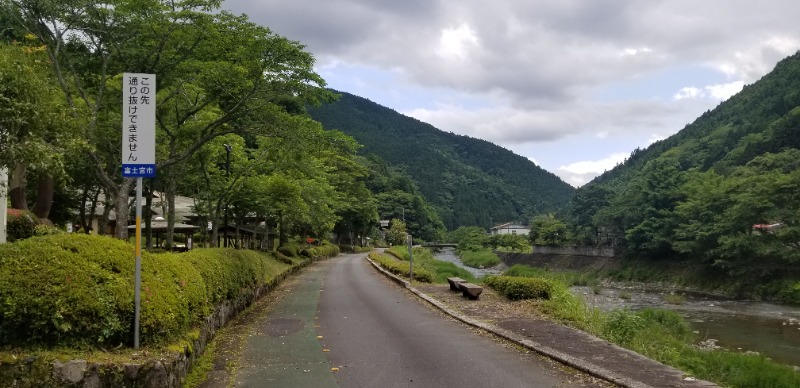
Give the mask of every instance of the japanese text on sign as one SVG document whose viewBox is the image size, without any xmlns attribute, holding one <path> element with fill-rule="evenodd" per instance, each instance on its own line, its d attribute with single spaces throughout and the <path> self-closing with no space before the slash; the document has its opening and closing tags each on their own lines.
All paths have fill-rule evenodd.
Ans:
<svg viewBox="0 0 800 388">
<path fill-rule="evenodd" d="M 155 163 L 155 137 L 156 79 L 155 74 L 123 73 L 123 114 L 122 137 L 122 177 L 154 177 L 156 172 Z"/>
</svg>

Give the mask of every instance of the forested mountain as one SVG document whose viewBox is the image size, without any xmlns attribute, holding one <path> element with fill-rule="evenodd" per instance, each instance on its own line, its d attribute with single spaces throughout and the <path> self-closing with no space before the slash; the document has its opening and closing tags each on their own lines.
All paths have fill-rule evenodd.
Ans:
<svg viewBox="0 0 800 388">
<path fill-rule="evenodd" d="M 633 259 L 653 259 L 688 260 L 705 264 L 729 275 L 749 276 L 753 280 L 778 274 L 800 276 L 796 264 L 800 259 L 800 125 L 800 53 L 780 61 L 773 71 L 714 109 L 706 112 L 675 135 L 643 150 L 636 150 L 625 163 L 602 175 L 577 191 L 570 206 L 574 233 L 586 241 L 607 243 L 609 237 Z M 800 284 L 783 289 L 793 289 L 800 297 Z"/>
<path fill-rule="evenodd" d="M 434 206 L 449 230 L 466 225 L 479 225 L 487 228 L 490 224 L 514 220 L 527 221 L 534 215 L 557 211 L 566 205 L 574 189 L 553 174 L 540 168 L 527 159 L 486 141 L 442 131 L 432 126 L 360 97 L 337 91 L 342 96 L 337 102 L 310 109 L 309 113 L 327 129 L 337 129 L 353 137 L 364 146 L 361 152 L 366 155 L 377 155 L 391 165 L 404 168 L 406 173 L 414 179 L 425 198 Z"/>
</svg>

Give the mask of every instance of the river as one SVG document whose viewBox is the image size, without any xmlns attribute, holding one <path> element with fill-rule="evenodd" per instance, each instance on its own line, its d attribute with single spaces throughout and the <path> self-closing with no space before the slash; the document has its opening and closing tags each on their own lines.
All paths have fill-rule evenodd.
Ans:
<svg viewBox="0 0 800 388">
<path fill-rule="evenodd" d="M 800 366 L 800 308 L 763 302 L 736 300 L 697 293 L 679 292 L 680 298 L 679 304 L 668 303 L 666 299 L 669 292 L 651 289 L 644 284 L 630 286 L 614 285 L 597 288 L 585 287 L 572 287 L 573 293 L 584 298 L 587 304 L 605 311 L 617 308 L 627 308 L 635 310 L 651 307 L 671 310 L 683 315 L 698 337 L 698 341 L 716 340 L 716 345 L 735 351 L 751 351 L 758 352 L 778 362 L 790 365 Z M 435 259 L 452 262 L 466 269 L 477 277 L 502 273 L 504 264 L 494 268 L 478 269 L 464 266 L 451 247 L 434 252 Z"/>
</svg>

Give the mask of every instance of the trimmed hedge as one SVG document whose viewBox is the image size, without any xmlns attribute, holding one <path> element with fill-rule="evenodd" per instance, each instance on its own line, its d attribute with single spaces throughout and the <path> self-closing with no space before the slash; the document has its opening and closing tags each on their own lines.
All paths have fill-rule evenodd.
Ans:
<svg viewBox="0 0 800 388">
<path fill-rule="evenodd" d="M 338 246 L 341 252 L 352 253 L 362 253 L 369 252 L 373 250 L 373 248 L 368 246 L 367 247 L 363 247 L 355 245 L 353 245 L 339 244 Z"/>
<path fill-rule="evenodd" d="M 88 348 L 131 345 L 134 308 L 134 247 L 129 243 L 108 237 L 79 234 L 59 234 L 31 238 L 13 243 L 0 245 L 0 346 L 46 346 L 55 345 Z M 271 280 L 291 267 L 269 255 L 247 250 L 216 249 L 197 249 L 181 254 L 170 253 L 154 254 L 143 252 L 141 296 L 142 304 L 140 328 L 143 346 L 174 341 L 209 314 L 218 302 L 239 295 L 243 289 L 255 287 Z"/>
<path fill-rule="evenodd" d="M 8 242 L 12 242 L 29 238 L 35 235 L 36 227 L 39 223 L 35 215 L 31 211 L 15 209 L 7 209 L 7 218 L 6 222 L 7 238 Z"/>
<path fill-rule="evenodd" d="M 388 271 L 394 274 L 407 277 L 409 276 L 410 266 L 408 261 L 400 261 L 392 256 L 375 252 L 369 253 L 369 258 L 376 262 Z M 434 278 L 434 274 L 425 268 L 414 267 L 414 279 L 421 282 L 431 283 Z"/>
<path fill-rule="evenodd" d="M 549 299 L 553 290 L 553 284 L 547 280 L 539 278 L 522 277 L 500 276 L 490 276 L 485 280 L 485 284 L 504 295 L 509 299 L 513 300 L 532 299 Z"/>
</svg>

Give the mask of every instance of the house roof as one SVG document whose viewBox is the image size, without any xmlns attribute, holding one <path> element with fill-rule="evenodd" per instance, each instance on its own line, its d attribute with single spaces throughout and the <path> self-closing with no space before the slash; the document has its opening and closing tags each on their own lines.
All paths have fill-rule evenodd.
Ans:
<svg viewBox="0 0 800 388">
<path fill-rule="evenodd" d="M 509 223 L 500 224 L 492 227 L 491 230 L 510 229 L 526 229 L 530 228 L 528 226 L 513 222 L 507 222 Z"/>
</svg>

